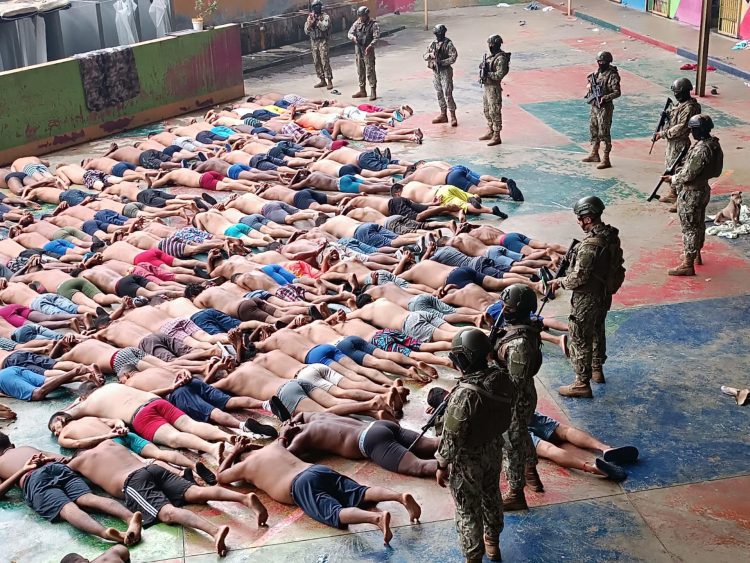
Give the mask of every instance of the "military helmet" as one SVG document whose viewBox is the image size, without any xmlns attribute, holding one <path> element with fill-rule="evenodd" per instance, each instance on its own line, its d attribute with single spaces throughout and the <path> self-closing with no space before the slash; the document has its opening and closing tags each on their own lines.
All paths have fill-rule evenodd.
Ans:
<svg viewBox="0 0 750 563">
<path fill-rule="evenodd" d="M 578 200 L 574 207 L 573 211 L 578 217 L 591 216 L 600 216 L 605 209 L 605 206 L 601 199 L 595 196 L 588 196 Z"/>
<path fill-rule="evenodd" d="M 703 114 L 699 114 L 691 117 L 688 123 L 688 129 L 700 129 L 705 133 L 709 133 L 714 127 L 713 122 L 709 115 Z"/>
<path fill-rule="evenodd" d="M 438 35 L 445 35 L 447 32 L 447 28 L 444 24 L 439 24 L 435 26 L 433 30 L 433 34 Z"/>
<path fill-rule="evenodd" d="M 449 357 L 460 371 L 464 372 L 468 372 L 474 369 L 485 367 L 487 364 L 487 358 L 492 349 L 491 343 L 488 336 L 482 331 L 478 329 L 468 329 L 456 334 L 453 338 L 451 351 Z"/>
<path fill-rule="evenodd" d="M 528 318 L 530 314 L 535 312 L 537 308 L 537 297 L 533 290 L 527 286 L 522 284 L 514 284 L 504 289 L 500 295 L 506 307 L 514 310 L 513 318 L 520 320 Z"/>
<path fill-rule="evenodd" d="M 362 6 L 357 9 L 357 17 L 361 17 L 364 16 L 369 15 L 370 11 L 368 7 L 366 6 Z"/>
<path fill-rule="evenodd" d="M 501 36 L 497 34 L 494 34 L 488 38 L 487 42 L 490 48 L 495 47 L 499 48 L 502 44 L 503 40 Z"/>
<path fill-rule="evenodd" d="M 320 0 L 312 0 L 311 4 L 310 2 L 310 7 L 313 8 L 317 6 L 323 7 L 323 2 Z"/>
<path fill-rule="evenodd" d="M 603 61 L 608 63 L 612 63 L 613 61 L 613 57 L 611 53 L 607 51 L 602 51 L 597 54 L 596 60 L 599 61 Z"/>
<path fill-rule="evenodd" d="M 690 80 L 686 78 L 682 77 L 675 80 L 671 86 L 672 91 L 676 96 L 680 93 L 684 94 L 688 94 L 692 92 L 693 86 Z"/>
</svg>

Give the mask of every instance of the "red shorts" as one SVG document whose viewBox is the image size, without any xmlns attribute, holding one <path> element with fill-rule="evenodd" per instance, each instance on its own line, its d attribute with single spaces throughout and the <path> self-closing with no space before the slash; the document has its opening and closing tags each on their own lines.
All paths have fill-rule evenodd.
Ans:
<svg viewBox="0 0 750 563">
<path fill-rule="evenodd" d="M 199 184 L 202 189 L 211 190 L 216 190 L 217 185 L 224 177 L 223 175 L 217 172 L 213 171 L 209 171 L 204 173 L 200 177 Z"/>
<path fill-rule="evenodd" d="M 164 399 L 157 399 L 147 404 L 138 410 L 131 424 L 135 433 L 149 441 L 153 441 L 154 435 L 158 429 L 166 424 L 174 424 L 180 417 L 185 416 L 185 413 Z"/>
<path fill-rule="evenodd" d="M 144 262 L 152 265 L 156 267 L 163 265 L 172 266 L 175 259 L 174 257 L 156 248 L 152 248 L 139 254 L 134 257 L 133 262 L 136 265 Z"/>
<path fill-rule="evenodd" d="M 162 268 L 153 265 L 149 263 L 143 263 L 131 271 L 132 275 L 138 275 L 156 283 L 167 281 L 173 281 L 177 278 L 175 274 Z"/>
<path fill-rule="evenodd" d="M 346 140 L 337 140 L 332 142 L 330 149 L 332 151 L 338 150 L 338 149 L 343 147 L 348 146 L 349 142 Z"/>
</svg>

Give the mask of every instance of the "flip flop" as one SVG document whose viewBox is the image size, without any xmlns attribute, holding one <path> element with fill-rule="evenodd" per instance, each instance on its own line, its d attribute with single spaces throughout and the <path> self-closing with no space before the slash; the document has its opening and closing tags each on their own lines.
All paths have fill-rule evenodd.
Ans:
<svg viewBox="0 0 750 563">
<path fill-rule="evenodd" d="M 508 186 L 509 194 L 514 201 L 524 201 L 524 197 L 522 193 L 518 188 L 515 181 L 512 179 L 508 179 L 507 184 Z"/>
<path fill-rule="evenodd" d="M 196 463 L 195 468 L 196 472 L 207 485 L 212 486 L 217 485 L 217 480 L 216 475 L 207 468 L 201 461 Z"/>
<path fill-rule="evenodd" d="M 203 199 L 196 197 L 192 199 L 200 210 L 206 211 L 210 210 L 210 207 Z"/>
<path fill-rule="evenodd" d="M 202 193 L 201 195 L 202 199 L 209 203 L 209 204 L 213 205 L 217 204 L 217 200 L 213 197 L 210 195 L 206 193 Z"/>
<path fill-rule="evenodd" d="M 595 462 L 596 468 L 605 473 L 608 478 L 614 481 L 622 481 L 626 479 L 627 475 L 625 471 L 618 466 L 613 464 L 606 461 L 601 458 L 596 458 Z"/>
<path fill-rule="evenodd" d="M 311 306 L 309 309 L 309 313 L 312 319 L 315 320 L 323 320 L 323 316 L 320 312 L 315 306 Z"/>
<path fill-rule="evenodd" d="M 639 453 L 638 449 L 633 446 L 621 446 L 603 452 L 602 458 L 606 461 L 619 465 L 636 463 Z"/>
<path fill-rule="evenodd" d="M 252 418 L 248 418 L 243 425 L 242 431 L 248 433 L 254 434 L 273 439 L 277 438 L 278 434 L 276 430 L 273 426 L 264 424 L 261 423 Z"/>
<path fill-rule="evenodd" d="M 191 483 L 195 484 L 195 480 L 192 469 L 186 467 L 183 471 L 182 478 Z"/>
<path fill-rule="evenodd" d="M 133 299 L 133 304 L 137 307 L 142 307 L 149 304 L 149 299 L 145 297 L 137 297 Z"/>
<path fill-rule="evenodd" d="M 274 395 L 270 400 L 270 407 L 273 414 L 283 422 L 291 420 L 292 416 L 282 402 L 278 397 Z"/>
</svg>

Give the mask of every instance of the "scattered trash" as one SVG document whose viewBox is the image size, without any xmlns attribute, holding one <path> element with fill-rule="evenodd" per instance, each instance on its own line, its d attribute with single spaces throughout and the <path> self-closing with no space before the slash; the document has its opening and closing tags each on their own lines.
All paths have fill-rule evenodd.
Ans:
<svg viewBox="0 0 750 563">
<path fill-rule="evenodd" d="M 713 95 L 717 95 L 719 94 L 717 86 L 711 86 L 711 88 L 710 93 Z"/>
<path fill-rule="evenodd" d="M 555 9 L 551 6 L 548 6 L 542 9 L 543 12 L 548 12 L 553 10 Z"/>
<path fill-rule="evenodd" d="M 740 41 L 733 46 L 731 50 L 737 50 L 746 49 L 750 48 L 750 41 L 746 40 L 742 40 L 744 41 Z"/>
<path fill-rule="evenodd" d="M 498 3 L 496 7 L 502 7 L 502 8 L 506 7 L 510 7 L 510 5 L 506 3 L 502 2 L 500 3 Z"/>
<path fill-rule="evenodd" d="M 735 239 L 742 235 L 750 234 L 750 210 L 747 205 L 742 205 L 739 219 L 740 225 L 735 225 L 731 222 L 711 226 L 707 227 L 705 233 L 710 236 L 716 236 L 729 239 Z M 707 220 L 713 221 L 716 215 L 708 215 Z"/>
<path fill-rule="evenodd" d="M 539 10 L 541 9 L 541 7 L 537 2 L 533 1 L 527 5 L 524 9 L 528 11 Z"/>
<path fill-rule="evenodd" d="M 595 32 L 599 32 L 599 28 L 592 28 L 591 31 Z"/>
<path fill-rule="evenodd" d="M 748 399 L 750 396 L 750 390 L 746 388 L 747 389 L 739 389 L 721 385 L 721 392 L 727 395 L 732 396 L 735 398 L 738 405 L 743 406 L 748 403 Z"/>
<path fill-rule="evenodd" d="M 519 26 L 524 26 L 526 25 L 526 21 L 524 20 L 519 20 Z"/>
<path fill-rule="evenodd" d="M 341 95 L 341 92 L 335 89 L 334 89 L 329 92 L 332 94 L 337 95 Z"/>
<path fill-rule="evenodd" d="M 680 68 L 680 70 L 697 70 L 699 66 L 695 63 L 684 63 Z M 711 65 L 707 65 L 706 71 L 714 71 L 717 69 Z"/>
<path fill-rule="evenodd" d="M 706 283 L 707 282 L 709 282 L 713 279 L 711 278 L 705 278 Z"/>
</svg>

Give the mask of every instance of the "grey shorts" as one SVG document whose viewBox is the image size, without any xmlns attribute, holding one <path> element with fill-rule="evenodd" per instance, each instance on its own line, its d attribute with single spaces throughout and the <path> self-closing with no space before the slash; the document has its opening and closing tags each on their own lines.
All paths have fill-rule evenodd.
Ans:
<svg viewBox="0 0 750 563">
<path fill-rule="evenodd" d="M 406 318 L 403 324 L 402 331 L 408 335 L 423 342 L 430 342 L 435 331 L 446 322 L 442 319 L 442 315 L 433 311 L 417 311 L 409 314 Z"/>
<path fill-rule="evenodd" d="M 137 217 L 139 211 L 143 209 L 146 206 L 142 203 L 136 202 L 130 202 L 123 207 L 122 214 L 123 215 L 129 218 L 133 218 Z"/>
<path fill-rule="evenodd" d="M 424 229 L 424 222 L 419 222 L 401 215 L 393 215 L 384 220 L 383 227 L 401 235 L 412 233 Z"/>
<path fill-rule="evenodd" d="M 455 308 L 443 302 L 433 295 L 422 294 L 415 297 L 408 302 L 408 310 L 412 312 L 417 312 L 421 311 L 438 313 L 442 318 L 443 316 L 457 312 Z"/>
<path fill-rule="evenodd" d="M 308 397 L 310 392 L 316 389 L 314 385 L 306 381 L 290 380 L 281 386 L 277 392 L 277 396 L 288 410 L 290 414 L 295 414 L 295 411 L 298 405 L 301 400 Z"/>
</svg>

